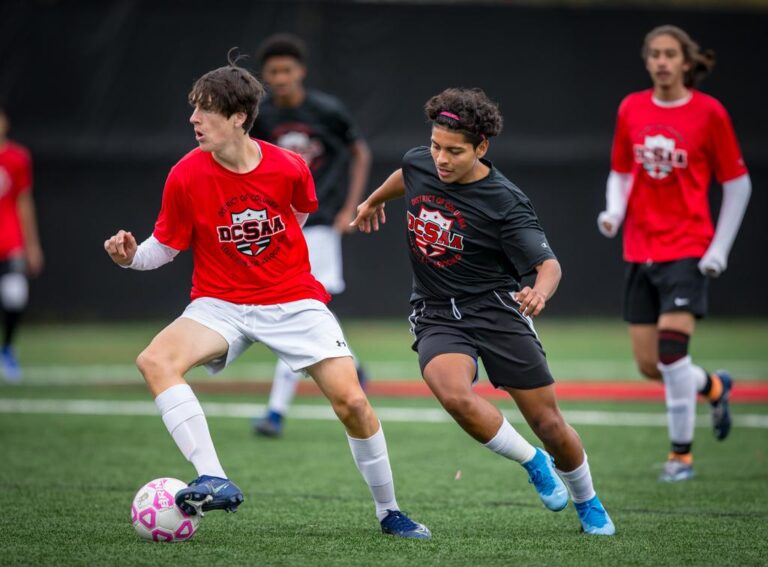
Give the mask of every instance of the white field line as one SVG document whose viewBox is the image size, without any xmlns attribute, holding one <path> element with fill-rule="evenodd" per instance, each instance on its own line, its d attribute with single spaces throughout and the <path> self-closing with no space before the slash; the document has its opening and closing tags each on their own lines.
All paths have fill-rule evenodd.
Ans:
<svg viewBox="0 0 768 567">
<path fill-rule="evenodd" d="M 25 384 L 34 385 L 51 385 L 88 384 L 121 381 L 135 381 L 140 384 L 143 380 L 134 364 L 111 364 L 107 365 L 36 365 L 23 367 Z M 550 367 L 553 374 L 564 379 L 584 378 L 593 379 L 619 379 L 639 376 L 631 360 L 617 361 L 600 359 L 588 360 L 550 359 Z M 212 378 L 202 369 L 193 370 L 193 375 L 196 379 L 237 379 L 271 380 L 274 372 L 274 364 L 270 362 L 236 363 L 218 376 Z M 721 360 L 697 359 L 697 363 L 707 368 L 727 368 L 739 379 L 768 378 L 768 360 Z M 364 361 L 369 373 L 375 380 L 419 378 L 420 373 L 415 359 L 411 362 Z"/>
<path fill-rule="evenodd" d="M 158 412 L 153 402 L 141 401 L 32 399 L 0 399 L 0 413 L 45 414 L 148 416 L 158 417 Z M 571 410 L 563 412 L 568 422 L 577 425 L 646 427 L 667 427 L 666 415 L 661 413 L 620 412 Z M 443 410 L 435 408 L 391 407 L 376 407 L 376 413 L 385 422 L 438 423 L 453 421 Z M 266 406 L 259 404 L 231 403 L 206 403 L 202 405 L 208 417 L 251 418 L 264 412 Z M 296 405 L 291 408 L 291 419 L 335 421 L 337 418 L 329 406 L 315 405 Z M 737 427 L 768 429 L 768 415 L 752 414 L 734 415 L 734 422 Z M 508 419 L 514 423 L 524 423 L 522 416 L 516 412 L 505 412 Z M 711 427 L 708 416 L 701 415 L 697 420 L 697 427 Z"/>
</svg>

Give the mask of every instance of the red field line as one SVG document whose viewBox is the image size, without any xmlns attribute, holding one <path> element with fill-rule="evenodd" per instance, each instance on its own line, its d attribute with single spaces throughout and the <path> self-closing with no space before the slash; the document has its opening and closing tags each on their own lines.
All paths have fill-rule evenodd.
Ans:
<svg viewBox="0 0 768 567">
<path fill-rule="evenodd" d="M 557 397 L 561 400 L 609 401 L 664 401 L 664 390 L 661 383 L 632 381 L 569 381 L 556 384 Z M 372 396 L 403 397 L 431 397 L 432 393 L 422 381 L 371 381 L 367 384 L 367 393 Z M 268 393 L 271 384 L 267 382 L 226 381 L 196 382 L 195 389 L 202 392 L 221 393 Z M 743 403 L 768 403 L 768 381 L 737 381 L 731 395 L 731 401 Z M 486 381 L 475 386 L 475 391 L 487 398 L 508 398 L 508 393 L 496 389 Z M 320 391 L 313 382 L 305 380 L 300 383 L 298 391 L 299 395 L 320 395 Z"/>
</svg>

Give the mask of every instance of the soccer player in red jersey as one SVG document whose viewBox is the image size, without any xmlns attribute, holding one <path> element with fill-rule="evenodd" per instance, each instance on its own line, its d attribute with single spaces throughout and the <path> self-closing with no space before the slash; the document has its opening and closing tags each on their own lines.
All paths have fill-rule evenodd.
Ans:
<svg viewBox="0 0 768 567">
<path fill-rule="evenodd" d="M 589 463 L 578 433 L 565 420 L 558 407 L 552 375 L 532 320 L 541 313 L 559 285 L 561 270 L 528 197 L 485 158 L 491 138 L 501 132 L 503 119 L 498 106 L 479 89 L 448 89 L 428 100 L 424 112 L 432 125 L 430 147 L 415 147 L 406 153 L 400 167 L 360 205 L 353 225 L 367 233 L 377 230 L 385 220 L 384 208 L 387 201 L 405 197 L 408 247 L 413 276 L 411 328 L 423 378 L 443 407 L 471 437 L 501 457 L 517 462 L 526 471 L 543 504 L 552 511 L 564 510 L 571 494 L 583 531 L 592 535 L 614 535 L 614 525 L 594 489 Z M 492 385 L 506 391 L 548 451 L 533 446 L 514 429 L 499 409 L 472 390 L 476 380 L 481 359 Z M 519 283 L 526 275 L 536 275 L 532 287 Z"/>
<path fill-rule="evenodd" d="M 318 206 L 309 168 L 299 155 L 248 136 L 263 93 L 262 85 L 247 71 L 230 61 L 229 65 L 207 73 L 195 83 L 188 98 L 194 110 L 190 118 L 199 147 L 188 153 L 169 171 L 160 211 L 153 234 L 139 246 L 131 233 L 121 230 L 103 243 L 113 261 L 126 268 L 142 270 L 158 268 L 189 247 L 195 260 L 190 304 L 181 316 L 159 333 L 136 359 L 166 426 L 184 456 L 194 465 L 199 476 L 176 495 L 176 503 L 189 514 L 215 509 L 235 511 L 244 498 L 239 488 L 229 480 L 219 462 L 201 405 L 183 376 L 192 368 L 202 364 L 215 374 L 256 341 L 266 345 L 295 371 L 304 370 L 313 377 L 345 427 L 353 457 L 372 494 L 383 533 L 428 540 L 430 530 L 406 517 L 397 506 L 387 449 L 381 425 L 360 386 L 342 330 L 325 304 L 330 296 L 310 272 L 307 248 L 301 230 L 301 221 Z"/>
<path fill-rule="evenodd" d="M 29 152 L 22 146 L 8 139 L 9 121 L 4 109 L 0 105 L 0 303 L 4 317 L 4 328 L 2 348 L 0 352 L 0 369 L 6 381 L 14 383 L 21 379 L 21 370 L 11 345 L 28 298 L 28 286 L 27 275 L 36 276 L 42 271 L 44 260 L 38 234 L 34 201 L 32 194 L 32 164 Z"/>
<path fill-rule="evenodd" d="M 727 268 L 727 259 L 749 200 L 752 185 L 728 114 L 720 102 L 694 88 L 698 81 L 708 74 L 714 64 L 714 54 L 701 52 L 698 45 L 682 29 L 667 25 L 654 28 L 646 37 L 641 53 L 654 88 L 628 95 L 619 107 L 606 195 L 607 207 L 598 217 L 598 227 L 605 236 L 613 238 L 624 221 L 624 259 L 627 263 L 623 318 L 629 323 L 634 356 L 641 373 L 649 379 L 664 380 L 671 450 L 660 480 L 670 482 L 693 478 L 692 448 L 697 392 L 711 402 L 714 432 L 718 441 L 727 438 L 731 424 L 728 400 L 733 381 L 726 371 L 711 373 L 694 364 L 687 350 L 697 319 L 706 315 L 708 277 L 717 277 Z M 723 185 L 723 199 L 716 228 L 712 224 L 707 194 L 712 175 Z"/>
</svg>

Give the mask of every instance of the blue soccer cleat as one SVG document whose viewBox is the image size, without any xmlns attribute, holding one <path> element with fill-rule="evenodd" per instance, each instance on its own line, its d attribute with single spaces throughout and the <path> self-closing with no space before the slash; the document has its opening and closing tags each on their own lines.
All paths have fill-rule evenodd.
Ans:
<svg viewBox="0 0 768 567">
<path fill-rule="evenodd" d="M 733 385 L 733 380 L 729 373 L 723 370 L 720 370 L 715 373 L 720 379 L 722 383 L 722 392 L 719 398 L 715 401 L 711 402 L 712 412 L 712 419 L 714 435 L 717 440 L 724 440 L 728 435 L 730 431 L 732 423 L 729 406 L 729 395 Z"/>
<path fill-rule="evenodd" d="M 273 438 L 280 437 L 283 431 L 283 415 L 270 409 L 265 416 L 258 418 L 254 418 L 252 422 L 253 430 L 256 435 Z"/>
<path fill-rule="evenodd" d="M 398 537 L 414 539 L 431 539 L 431 532 L 425 525 L 415 522 L 402 512 L 398 510 L 389 510 L 387 515 L 380 523 L 383 534 L 393 535 Z"/>
<path fill-rule="evenodd" d="M 615 526 L 596 494 L 592 499 L 581 503 L 574 503 L 581 524 L 582 532 L 593 535 L 615 535 Z"/>
<path fill-rule="evenodd" d="M 548 509 L 552 511 L 561 511 L 568 505 L 568 492 L 563 482 L 554 470 L 553 463 L 553 458 L 546 452 L 536 447 L 536 452 L 533 458 L 522 465 L 529 474 L 529 483 L 533 484 L 537 491 L 541 500 Z"/>
<path fill-rule="evenodd" d="M 10 345 L 5 345 L 0 352 L 0 366 L 3 377 L 9 383 L 16 384 L 21 381 L 21 370 L 12 348 Z"/>
<path fill-rule="evenodd" d="M 678 482 L 692 479 L 694 475 L 694 471 L 692 462 L 688 462 L 670 455 L 658 480 L 661 482 Z"/>
<path fill-rule="evenodd" d="M 194 515 L 212 510 L 222 509 L 228 512 L 236 512 L 238 507 L 244 500 L 244 496 L 238 487 L 227 479 L 205 475 L 201 475 L 190 483 L 188 487 L 180 490 L 176 493 L 175 500 L 176 505 L 189 515 Z"/>
</svg>

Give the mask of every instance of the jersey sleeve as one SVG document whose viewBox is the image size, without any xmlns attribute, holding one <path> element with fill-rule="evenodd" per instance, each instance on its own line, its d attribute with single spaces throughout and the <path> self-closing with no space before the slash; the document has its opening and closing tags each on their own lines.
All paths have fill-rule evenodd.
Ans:
<svg viewBox="0 0 768 567">
<path fill-rule="evenodd" d="M 304 161 L 299 155 L 291 156 L 294 160 L 298 170 L 294 183 L 291 204 L 298 212 L 305 213 L 314 213 L 318 208 L 318 202 L 316 194 L 314 180 L 308 167 Z"/>
<path fill-rule="evenodd" d="M 624 99 L 619 107 L 613 141 L 611 156 L 611 169 L 620 173 L 630 173 L 633 165 L 633 152 L 632 143 L 626 118 L 628 102 L 628 99 Z"/>
<path fill-rule="evenodd" d="M 193 225 L 193 213 L 189 203 L 188 197 L 185 193 L 183 180 L 178 170 L 174 167 L 167 178 L 163 194 L 161 210 L 157 218 L 153 234 L 160 243 L 179 251 L 187 249 L 191 245 Z"/>
<path fill-rule="evenodd" d="M 530 202 L 522 201 L 512 208 L 504 218 L 501 233 L 502 248 L 520 276 L 525 276 L 534 272 L 536 266 L 545 260 L 555 258 Z"/>
<path fill-rule="evenodd" d="M 724 107 L 718 103 L 712 117 L 710 124 L 711 161 L 716 178 L 721 184 L 746 174 L 747 170 L 733 127 L 730 117 Z"/>
</svg>

